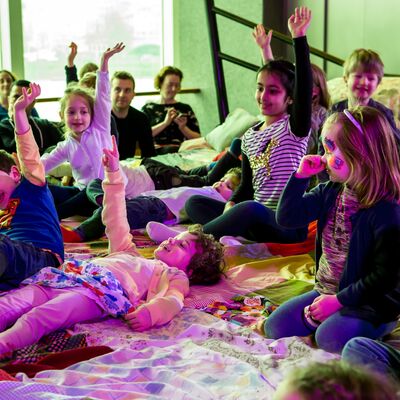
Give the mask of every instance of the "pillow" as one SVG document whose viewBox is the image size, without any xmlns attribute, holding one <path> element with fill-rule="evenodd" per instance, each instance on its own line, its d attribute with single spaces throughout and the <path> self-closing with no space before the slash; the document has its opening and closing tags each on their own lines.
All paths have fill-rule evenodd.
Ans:
<svg viewBox="0 0 400 400">
<path fill-rule="evenodd" d="M 183 141 L 180 146 L 179 151 L 180 152 L 202 148 L 210 148 L 210 146 L 206 142 L 204 137 L 199 137 L 201 138 L 196 138 Z"/>
<path fill-rule="evenodd" d="M 218 126 L 206 135 L 205 139 L 213 148 L 219 152 L 223 150 L 230 145 L 233 139 L 241 136 L 245 133 L 247 129 L 259 122 L 258 118 L 252 115 L 245 110 L 237 107 L 233 112 L 229 113 L 224 123 Z"/>
</svg>

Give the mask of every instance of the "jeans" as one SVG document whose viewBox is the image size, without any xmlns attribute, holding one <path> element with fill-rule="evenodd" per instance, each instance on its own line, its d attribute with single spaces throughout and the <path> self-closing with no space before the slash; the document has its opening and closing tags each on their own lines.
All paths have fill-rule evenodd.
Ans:
<svg viewBox="0 0 400 400">
<path fill-rule="evenodd" d="M 379 338 L 389 333 L 394 329 L 396 322 L 392 322 L 376 325 L 366 320 L 351 316 L 341 315 L 339 311 L 333 314 L 324 321 L 316 328 L 308 324 L 304 317 L 304 308 L 309 305 L 320 295 L 315 289 L 299 296 L 294 297 L 283 304 L 270 315 L 264 324 L 264 330 L 266 337 L 274 339 L 293 336 L 306 336 L 315 333 L 315 339 L 318 347 L 329 352 L 336 353 L 341 353 L 343 348 L 349 340 L 357 336 L 363 336 L 375 339 Z"/>
<path fill-rule="evenodd" d="M 342 352 L 342 358 L 348 362 L 365 366 L 382 374 L 390 374 L 394 378 L 400 381 L 400 349 L 396 349 L 388 344 L 379 341 L 364 337 L 356 337 L 347 342 Z"/>
<path fill-rule="evenodd" d="M 290 243 L 300 242 L 305 240 L 307 236 L 307 227 L 299 229 L 287 229 L 280 226 L 276 223 L 274 211 L 255 201 L 245 201 L 235 205 L 223 214 L 225 203 L 199 195 L 195 195 L 188 199 L 185 205 L 186 212 L 193 223 L 202 223 L 204 232 L 212 234 L 217 239 L 225 235 L 236 236 L 241 236 L 247 239 L 259 242 L 267 242 Z"/>
</svg>

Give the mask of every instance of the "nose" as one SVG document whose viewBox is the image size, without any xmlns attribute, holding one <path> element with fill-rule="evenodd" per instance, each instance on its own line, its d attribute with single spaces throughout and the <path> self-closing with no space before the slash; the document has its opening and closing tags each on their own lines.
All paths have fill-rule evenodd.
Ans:
<svg viewBox="0 0 400 400">
<path fill-rule="evenodd" d="M 367 82 L 367 78 L 364 76 L 362 76 L 359 81 L 361 85 L 362 84 L 366 84 Z"/>
</svg>

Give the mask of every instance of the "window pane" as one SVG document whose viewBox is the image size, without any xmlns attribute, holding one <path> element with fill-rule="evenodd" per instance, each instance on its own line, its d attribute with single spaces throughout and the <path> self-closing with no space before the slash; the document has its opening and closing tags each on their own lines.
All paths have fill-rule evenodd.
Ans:
<svg viewBox="0 0 400 400">
<path fill-rule="evenodd" d="M 116 55 L 110 62 L 110 72 L 117 70 L 128 70 L 135 78 L 137 91 L 153 90 L 153 78 L 161 66 L 162 20 L 162 0 L 115 0 L 111 2 L 103 0 L 71 0 L 64 2 L 49 0 L 22 0 L 25 74 L 27 79 L 40 83 L 42 87 L 42 97 L 61 97 L 65 87 L 65 74 L 64 70 L 71 40 L 78 44 L 78 54 L 75 60 L 77 68 L 90 61 L 100 64 L 101 52 L 121 41 L 126 45 L 124 52 Z"/>
</svg>

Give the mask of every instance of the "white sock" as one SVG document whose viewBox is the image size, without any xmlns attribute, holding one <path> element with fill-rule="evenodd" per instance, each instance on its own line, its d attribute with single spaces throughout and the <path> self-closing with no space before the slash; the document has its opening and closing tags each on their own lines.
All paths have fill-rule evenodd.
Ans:
<svg viewBox="0 0 400 400">
<path fill-rule="evenodd" d="M 148 223 L 147 222 L 146 229 L 147 233 L 152 240 L 156 242 L 161 242 L 175 236 L 183 231 L 181 229 L 174 227 L 170 227 L 158 222 L 152 221 Z"/>
</svg>

